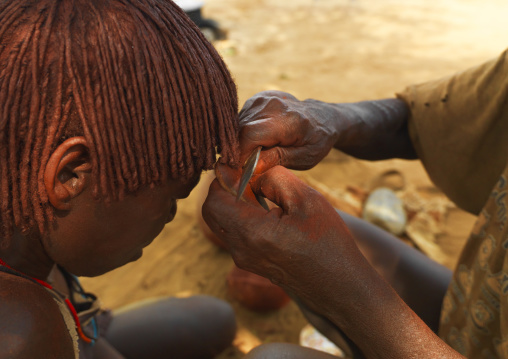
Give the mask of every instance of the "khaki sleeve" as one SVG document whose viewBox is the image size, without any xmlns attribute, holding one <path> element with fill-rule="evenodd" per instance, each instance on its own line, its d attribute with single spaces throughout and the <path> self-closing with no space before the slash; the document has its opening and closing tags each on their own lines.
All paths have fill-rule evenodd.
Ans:
<svg viewBox="0 0 508 359">
<path fill-rule="evenodd" d="M 435 81 L 411 86 L 396 96 L 406 102 L 410 108 L 409 132 L 415 148 L 432 180 L 444 193 L 460 207 L 472 213 L 479 213 L 507 162 L 508 156 L 508 57 L 507 50 L 496 59 L 452 76 Z"/>
</svg>

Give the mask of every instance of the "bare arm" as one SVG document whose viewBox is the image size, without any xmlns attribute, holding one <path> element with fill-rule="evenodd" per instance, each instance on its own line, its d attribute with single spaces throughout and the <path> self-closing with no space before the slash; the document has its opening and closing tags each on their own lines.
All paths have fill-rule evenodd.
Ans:
<svg viewBox="0 0 508 359">
<path fill-rule="evenodd" d="M 442 302 L 453 273 L 447 268 L 432 260 L 419 251 L 407 245 L 387 232 L 371 224 L 342 212 L 338 212 L 352 234 L 358 247 L 369 263 L 390 285 L 404 301 L 434 332 L 438 332 Z"/>
<path fill-rule="evenodd" d="M 302 170 L 311 168 L 321 161 L 333 147 L 356 157 L 371 160 L 394 158 L 416 159 L 417 157 L 409 136 L 407 123 L 409 114 L 409 110 L 405 102 L 397 99 L 389 99 L 354 103 L 334 104 L 313 100 L 300 101 L 289 94 L 273 91 L 260 93 L 248 100 L 240 113 L 240 122 L 241 132 L 240 137 L 241 155 L 244 159 L 258 146 L 262 146 L 260 172 L 276 165 L 282 165 L 288 168 Z"/>
<path fill-rule="evenodd" d="M 426 358 L 448 358 L 461 357 L 434 334 L 438 327 L 442 299 L 450 279 L 451 272 L 401 243 L 388 238 L 384 232 L 366 226 L 352 218 L 345 217 L 349 231 L 340 218 L 332 218 L 320 211 L 330 204 L 311 200 L 311 195 L 280 169 L 268 170 L 278 164 L 294 169 L 307 169 L 318 163 L 334 147 L 356 157 L 373 160 L 397 157 L 409 159 L 417 158 L 408 131 L 409 110 L 404 101 L 391 99 L 345 104 L 331 104 L 313 100 L 300 101 L 288 94 L 277 92 L 259 93 L 247 102 L 241 114 L 241 140 L 242 156 L 248 155 L 252 149 L 260 145 L 264 147 L 259 172 L 268 171 L 257 178 L 265 177 L 267 181 L 255 180 L 258 192 L 281 206 L 280 223 L 269 226 L 267 218 L 276 213 L 264 214 L 263 222 L 252 226 L 242 227 L 247 219 L 254 221 L 255 216 L 252 212 L 244 218 L 242 209 L 235 208 L 235 216 L 216 208 L 212 211 L 203 210 L 219 225 L 217 229 L 221 238 L 230 236 L 234 231 L 236 240 L 223 239 L 238 250 L 233 255 L 239 265 L 271 279 L 284 287 L 314 312 L 323 315 L 353 340 L 368 357 L 393 358 L 417 357 Z M 333 224 L 344 227 L 324 244 L 320 233 Z M 294 216 L 294 222 L 279 234 L 275 244 L 270 239 L 282 222 L 291 222 L 288 218 Z M 299 237 L 315 242 L 318 237 L 320 244 L 294 241 Z M 236 220 L 227 231 L 225 224 L 232 219 Z M 295 269 L 302 270 L 297 274 L 291 273 Z"/>
<path fill-rule="evenodd" d="M 392 158 L 417 159 L 416 154 L 408 132 L 408 125 L 409 109 L 404 101 L 395 99 L 387 99 L 354 103 L 330 105 L 335 108 L 338 113 L 336 122 L 338 137 L 334 147 L 358 158 L 370 160 L 379 160 Z"/>
<path fill-rule="evenodd" d="M 323 313 L 327 313 L 328 318 L 346 333 L 351 340 L 359 346 L 366 358 L 464 358 L 440 339 L 403 301 L 389 285 L 373 273 L 367 270 L 363 272 L 357 271 L 355 281 L 360 281 L 362 285 L 351 285 L 349 293 L 341 299 L 339 304 L 340 293 L 336 293 L 335 300 L 318 303 L 319 308 Z M 347 303 L 343 302 L 347 298 Z"/>
<path fill-rule="evenodd" d="M 274 168 L 259 176 L 251 184 L 254 191 L 280 206 L 267 212 L 255 204 L 239 202 L 216 182 L 212 183 L 209 195 L 203 207 L 204 218 L 215 233 L 227 243 L 233 257 L 238 266 L 269 278 L 297 297 L 314 312 L 324 316 L 338 327 L 357 345 L 367 358 L 462 358 L 435 334 L 368 262 L 359 249 L 352 234 L 338 214 L 322 196 L 305 185 L 290 172 L 280 166 Z"/>
</svg>

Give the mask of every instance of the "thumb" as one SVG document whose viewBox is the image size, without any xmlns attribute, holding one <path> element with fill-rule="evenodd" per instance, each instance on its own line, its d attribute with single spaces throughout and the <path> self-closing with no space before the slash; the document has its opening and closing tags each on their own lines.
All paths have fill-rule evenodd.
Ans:
<svg viewBox="0 0 508 359">
<path fill-rule="evenodd" d="M 216 178 L 210 186 L 209 192 L 202 208 L 202 217 L 215 234 L 217 234 L 222 240 L 226 236 L 230 241 L 232 236 L 236 238 L 250 226 L 258 225 L 258 220 L 268 213 L 261 206 L 252 204 L 247 202 L 239 201 L 220 185 Z"/>
<path fill-rule="evenodd" d="M 314 190 L 308 186 L 289 170 L 281 166 L 276 166 L 256 177 L 251 184 L 254 193 L 263 196 L 282 208 L 284 214 L 296 214 L 306 210 L 307 204 L 313 202 L 313 198 L 320 195 Z"/>
</svg>

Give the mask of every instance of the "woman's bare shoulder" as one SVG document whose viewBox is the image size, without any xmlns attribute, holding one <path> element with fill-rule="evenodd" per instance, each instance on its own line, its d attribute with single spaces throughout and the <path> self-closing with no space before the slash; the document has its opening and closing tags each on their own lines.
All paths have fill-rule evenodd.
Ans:
<svg viewBox="0 0 508 359">
<path fill-rule="evenodd" d="M 23 278 L 0 272 L 0 322 L 0 359 L 9 358 L 15 359 L 36 358 L 74 358 L 73 346 L 71 338 L 57 304 L 44 287 Z"/>
</svg>

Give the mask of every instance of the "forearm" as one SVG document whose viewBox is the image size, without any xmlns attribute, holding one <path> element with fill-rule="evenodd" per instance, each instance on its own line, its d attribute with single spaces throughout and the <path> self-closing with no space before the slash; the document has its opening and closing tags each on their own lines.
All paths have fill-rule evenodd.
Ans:
<svg viewBox="0 0 508 359">
<path fill-rule="evenodd" d="M 443 298 L 451 278 L 451 271 L 426 257 L 420 252 L 406 245 L 399 239 L 380 229 L 360 219 L 338 211 L 354 237 L 357 245 L 364 256 L 377 273 L 382 276 L 404 301 L 425 323 L 432 331 L 437 332 Z M 327 314 L 322 311 L 318 314 L 310 310 L 297 298 L 293 298 L 311 324 L 329 339 L 340 346 L 343 350 L 349 347 L 353 350 L 356 345 L 352 346 L 349 342 L 344 346 L 344 340 L 349 340 L 337 326 L 323 315 Z M 363 358 L 357 352 L 354 357 Z"/>
<path fill-rule="evenodd" d="M 358 275 L 357 280 L 361 281 L 362 285 L 351 286 L 351 293 L 337 293 L 335 298 L 339 298 L 336 303 L 330 302 L 322 305 L 329 319 L 342 329 L 347 336 L 358 346 L 367 358 L 463 358 L 436 335 L 404 302 L 387 283 L 375 273 L 367 271 Z M 352 299 L 344 301 L 345 297 Z"/>
<path fill-rule="evenodd" d="M 399 239 L 371 224 L 342 212 L 339 212 L 355 239 L 357 245 L 364 256 L 377 273 L 383 277 L 406 303 L 435 333 L 438 329 L 442 302 L 453 273 L 447 268 L 435 262 L 417 250 L 405 244 Z"/>
<path fill-rule="evenodd" d="M 335 112 L 333 124 L 337 135 L 334 147 L 348 154 L 358 158 L 370 160 L 379 160 L 393 158 L 416 159 L 417 156 L 409 135 L 408 128 L 409 109 L 404 101 L 397 99 L 382 99 L 384 100 L 366 101 L 356 103 L 322 104 L 332 112 Z M 306 100 L 312 102 L 315 100 Z"/>
</svg>

